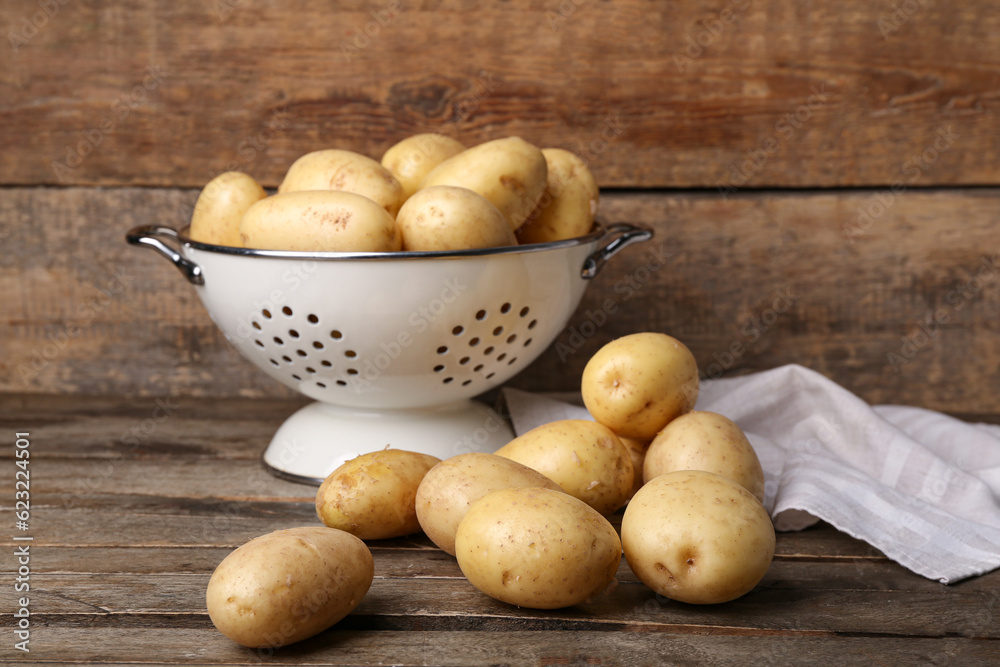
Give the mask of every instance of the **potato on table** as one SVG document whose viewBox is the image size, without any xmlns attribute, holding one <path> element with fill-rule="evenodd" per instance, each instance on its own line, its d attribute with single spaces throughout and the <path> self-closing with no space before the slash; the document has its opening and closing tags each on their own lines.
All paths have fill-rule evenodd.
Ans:
<svg viewBox="0 0 1000 667">
<path fill-rule="evenodd" d="M 321 527 L 299 527 L 274 532 L 253 539 L 229 554 L 217 567 L 210 579 L 206 593 L 206 604 L 210 619 L 220 632 L 243 646 L 258 648 L 275 648 L 299 641 L 325 630 L 349 614 L 362 600 L 373 581 L 374 563 L 370 551 L 361 540 L 343 531 Z"/>
<path fill-rule="evenodd" d="M 458 526 L 455 547 L 458 564 L 470 583 L 485 594 L 507 603 L 537 609 L 554 609 L 582 603 L 607 590 L 614 581 L 621 558 L 621 542 L 613 526 L 600 514 L 583 502 L 562 492 L 540 488 L 514 488 L 495 491 L 474 502 Z"/>
<path fill-rule="evenodd" d="M 425 475 L 418 488 L 416 498 L 416 509 L 418 521 L 425 534 L 440 548 L 447 553 L 455 556 L 455 535 L 459 524 L 473 502 L 493 491 L 506 488 L 537 487 L 560 491 L 559 485 L 533 469 L 504 457 L 486 453 L 473 452 L 447 458 L 436 465 Z"/>
<path fill-rule="evenodd" d="M 364 454 L 347 461 L 332 472 L 319 487 L 316 497 L 316 512 L 325 525 L 346 531 L 362 539 L 383 539 L 407 535 L 421 531 L 415 505 L 417 490 L 425 474 L 441 460 L 436 457 L 416 452 L 396 449 L 386 449 Z"/>
</svg>

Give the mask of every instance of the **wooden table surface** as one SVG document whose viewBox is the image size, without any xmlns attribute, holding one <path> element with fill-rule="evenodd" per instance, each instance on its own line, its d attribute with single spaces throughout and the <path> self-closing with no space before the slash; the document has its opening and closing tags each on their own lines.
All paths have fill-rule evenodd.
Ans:
<svg viewBox="0 0 1000 667">
<path fill-rule="evenodd" d="M 621 563 L 616 589 L 592 603 L 551 612 L 516 608 L 483 596 L 464 579 L 454 559 L 437 549 L 423 535 L 369 543 L 375 559 L 375 580 L 359 608 L 333 628 L 302 643 L 273 652 L 241 648 L 217 632 L 206 614 L 204 592 L 212 570 L 231 550 L 255 536 L 280 528 L 318 524 L 313 505 L 314 488 L 277 480 L 262 471 L 258 457 L 278 424 L 299 404 L 292 401 L 53 397 L 0 395 L 0 417 L 6 433 L 3 460 L 4 571 L 1 663 L 191 664 L 484 665 L 796 664 L 933 665 L 995 664 L 1000 652 L 1000 571 L 947 587 L 913 574 L 865 544 L 823 525 L 798 533 L 778 534 L 776 558 L 761 585 L 738 601 L 716 606 L 690 606 L 658 598 Z M 14 530 L 14 434 L 29 433 L 31 511 L 28 531 Z M 13 611 L 19 595 L 29 595 L 29 654 L 15 650 Z M 30 593 L 14 593 L 17 565 L 9 554 L 27 543 L 30 547 Z"/>
</svg>

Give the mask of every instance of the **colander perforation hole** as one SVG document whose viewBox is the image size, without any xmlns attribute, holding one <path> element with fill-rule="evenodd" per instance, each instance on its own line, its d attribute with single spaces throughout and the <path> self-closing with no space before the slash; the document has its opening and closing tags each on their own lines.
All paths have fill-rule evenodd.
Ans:
<svg viewBox="0 0 1000 667">
<path fill-rule="evenodd" d="M 319 341 L 314 341 L 312 344 L 313 348 L 317 349 L 318 350 L 323 350 L 324 348 L 324 344 Z"/>
<path fill-rule="evenodd" d="M 352 368 L 348 368 L 347 370 L 347 374 L 350 375 L 358 375 L 359 373 L 358 369 Z"/>
<path fill-rule="evenodd" d="M 284 355 L 280 358 L 283 360 L 288 363 L 291 363 L 292 361 L 293 360 L 289 357 L 290 356 Z"/>
<path fill-rule="evenodd" d="M 338 330 L 332 330 L 330 333 L 330 337 L 335 340 L 339 340 L 343 338 L 343 333 Z"/>
<path fill-rule="evenodd" d="M 470 338 L 469 345 L 470 347 L 474 347 L 478 345 L 480 342 L 480 338 L 476 337 L 475 337 L 471 339 Z"/>
<path fill-rule="evenodd" d="M 256 330 L 261 330 L 262 328 L 259 322 L 255 321 L 253 321 L 252 324 L 253 328 L 258 329 Z"/>
<path fill-rule="evenodd" d="M 482 364 L 477 364 L 473 369 L 474 372 L 480 372 L 484 367 L 484 365 Z"/>
<path fill-rule="evenodd" d="M 301 381 L 302 379 L 299 375 L 295 374 L 292 374 L 292 378 L 298 381 Z"/>
<path fill-rule="evenodd" d="M 441 372 L 445 369 L 445 365 L 439 364 L 433 368 L 434 372 L 440 373 Z"/>
<path fill-rule="evenodd" d="M 300 357 L 304 358 L 307 357 L 307 353 L 303 350 L 300 349 L 296 350 L 296 354 Z"/>
<path fill-rule="evenodd" d="M 483 354 L 488 356 L 488 355 L 492 354 L 492 352 L 496 349 L 492 346 L 489 346 L 483 350 Z"/>
<path fill-rule="evenodd" d="M 318 324 L 319 320 L 318 316 L 314 314 L 308 314 L 307 317 L 307 321 L 311 324 Z"/>
<path fill-rule="evenodd" d="M 347 382 L 343 380 L 337 380 L 336 383 L 339 386 L 347 386 Z"/>
<path fill-rule="evenodd" d="M 449 384 L 454 381 L 454 377 L 448 376 L 450 377 L 446 377 L 442 380 L 443 384 Z"/>
<path fill-rule="evenodd" d="M 439 346 L 436 351 L 438 355 L 443 355 L 448 353 L 448 347 L 446 346 Z"/>
<path fill-rule="evenodd" d="M 455 336 L 459 336 L 463 334 L 465 330 L 463 326 L 460 325 L 456 326 L 452 329 L 452 334 Z"/>
<path fill-rule="evenodd" d="M 317 372 L 314 368 L 310 367 L 306 367 L 305 370 L 308 374 L 314 374 Z"/>
<path fill-rule="evenodd" d="M 493 372 L 489 372 L 485 377 L 486 380 L 488 380 L 494 377 L 495 375 L 495 373 Z"/>
<path fill-rule="evenodd" d="M 507 344 L 513 343 L 516 339 L 517 338 L 516 334 L 511 334 L 506 340 Z"/>
<path fill-rule="evenodd" d="M 529 323 L 527 328 L 530 330 L 534 329 L 538 322 L 537 319 L 534 319 Z"/>
<path fill-rule="evenodd" d="M 276 360 L 272 358 L 273 359 L 269 359 L 269 361 L 273 366 L 278 367 L 279 367 L 279 362 Z"/>
<path fill-rule="evenodd" d="M 527 316 L 530 311 L 530 307 L 526 306 L 519 311 L 519 316 L 523 318 L 523 317 Z"/>
<path fill-rule="evenodd" d="M 293 310 L 288 306 L 286 306 L 282 308 L 282 313 L 287 316 L 289 317 L 293 316 Z"/>
<path fill-rule="evenodd" d="M 472 383 L 472 379 L 468 379 L 462 382 L 462 386 L 467 386 Z"/>
<path fill-rule="evenodd" d="M 265 319 L 271 319 L 272 315 L 270 311 L 266 309 L 262 309 L 261 313 Z"/>
<path fill-rule="evenodd" d="M 259 340 L 254 340 L 255 344 L 260 348 L 264 348 L 265 347 L 263 342 Z"/>
<path fill-rule="evenodd" d="M 466 356 L 467 357 L 462 357 L 459 361 L 459 365 L 464 365 L 468 364 L 471 359 L 470 357 Z"/>
<path fill-rule="evenodd" d="M 301 336 L 300 335 L 297 330 L 291 329 L 287 332 L 291 338 L 297 339 Z"/>
<path fill-rule="evenodd" d="M 523 344 L 523 347 L 527 347 L 532 343 L 533 339 L 529 338 L 525 340 Z"/>
<path fill-rule="evenodd" d="M 284 345 L 284 341 L 279 337 L 275 336 L 274 338 L 273 336 L 273 341 L 278 345 Z"/>
<path fill-rule="evenodd" d="M 508 313 L 511 309 L 512 307 L 510 303 L 506 302 L 501 306 L 500 311 L 503 315 L 504 314 Z"/>
<path fill-rule="evenodd" d="M 326 388 L 327 386 L 324 382 L 318 381 L 317 380 L 316 385 L 321 388 Z"/>
<path fill-rule="evenodd" d="M 509 366 L 514 364 L 517 360 L 517 357 L 512 357 L 508 362 L 508 364 Z"/>
<path fill-rule="evenodd" d="M 507 353 L 502 353 L 497 356 L 496 361 L 498 362 L 502 361 L 507 357 Z"/>
<path fill-rule="evenodd" d="M 325 360 L 321 360 L 320 364 L 325 367 L 329 368 L 332 367 L 332 363 L 328 360 L 324 359 Z"/>
<path fill-rule="evenodd" d="M 498 326 L 493 329 L 492 333 L 494 336 L 498 336 L 502 334 L 504 330 L 503 326 Z"/>
<path fill-rule="evenodd" d="M 487 311 L 483 309 L 481 309 L 476 313 L 475 318 L 477 320 L 481 321 L 486 319 L 487 315 Z"/>
<path fill-rule="evenodd" d="M 344 356 L 348 358 L 353 358 L 357 357 L 357 352 L 349 349 L 344 352 Z"/>
</svg>

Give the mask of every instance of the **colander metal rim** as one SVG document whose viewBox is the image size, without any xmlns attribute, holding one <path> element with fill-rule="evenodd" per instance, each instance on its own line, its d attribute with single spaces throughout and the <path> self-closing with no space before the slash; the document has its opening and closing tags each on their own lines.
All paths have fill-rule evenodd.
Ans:
<svg viewBox="0 0 1000 667">
<path fill-rule="evenodd" d="M 352 260 L 391 261 L 403 259 L 458 259 L 462 258 L 529 253 L 568 248 L 588 244 L 598 240 L 612 229 L 596 222 L 591 232 L 586 235 L 559 241 L 477 249 L 448 251 L 346 252 L 320 251 L 294 251 L 239 248 L 205 243 L 192 240 L 187 234 L 190 224 L 177 231 L 178 240 L 186 246 L 201 251 L 230 255 L 284 259 L 313 260 Z"/>
</svg>

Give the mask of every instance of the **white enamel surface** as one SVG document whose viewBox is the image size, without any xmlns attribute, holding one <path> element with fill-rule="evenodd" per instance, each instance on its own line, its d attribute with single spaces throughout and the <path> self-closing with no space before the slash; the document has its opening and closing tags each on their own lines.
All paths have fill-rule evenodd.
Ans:
<svg viewBox="0 0 1000 667">
<path fill-rule="evenodd" d="M 397 258 L 389 260 L 307 260 L 226 254 L 184 246 L 184 254 L 202 268 L 205 284 L 196 288 L 212 319 L 241 354 L 273 378 L 318 402 L 287 419 L 264 454 L 265 463 L 280 474 L 321 479 L 348 458 L 389 445 L 446 458 L 460 450 L 492 452 L 514 437 L 508 426 L 499 419 L 496 430 L 486 430 L 487 421 L 497 417 L 469 399 L 504 383 L 541 354 L 562 331 L 581 300 L 588 282 L 580 276 L 585 259 L 597 249 L 597 241 L 541 251 L 455 258 Z M 467 443 L 471 433 L 484 439 Z"/>
<path fill-rule="evenodd" d="M 316 402 L 301 409 L 284 422 L 274 436 L 263 457 L 268 466 L 285 474 L 314 479 L 323 479 L 344 462 L 361 454 L 389 447 L 428 454 L 444 459 L 461 453 L 476 452 L 491 453 L 511 440 L 514 435 L 508 424 L 490 408 L 476 401 L 463 401 L 443 407 L 395 410 L 371 410 L 338 407 Z"/>
</svg>

